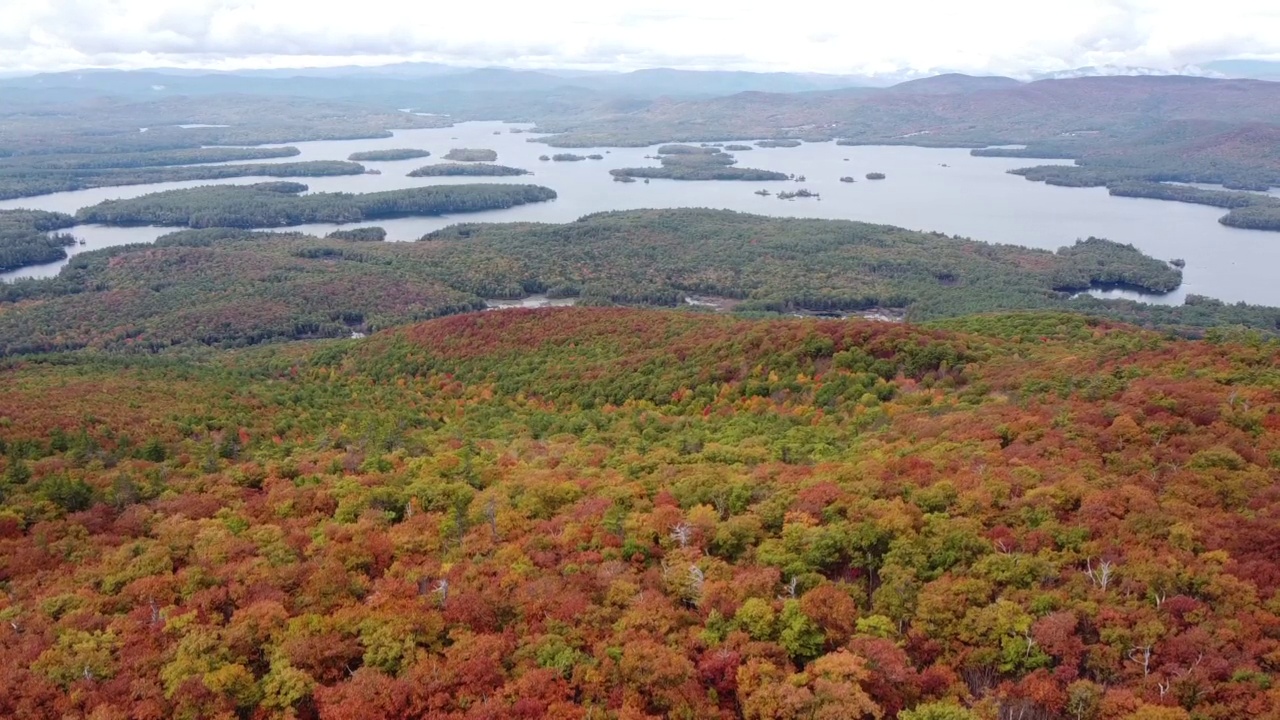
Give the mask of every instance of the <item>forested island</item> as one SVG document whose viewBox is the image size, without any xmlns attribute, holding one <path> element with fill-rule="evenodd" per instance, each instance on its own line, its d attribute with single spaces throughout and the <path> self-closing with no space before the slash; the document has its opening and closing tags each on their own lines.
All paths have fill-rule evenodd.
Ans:
<svg viewBox="0 0 1280 720">
<path fill-rule="evenodd" d="M 61 213 L 27 210 L 0 211 L 0 271 L 16 269 L 24 266 L 57 261 L 67 258 L 65 247 L 74 245 L 76 241 L 71 235 L 60 233 L 53 235 L 53 231 L 71 227 L 77 223 L 72 216 Z"/>
<path fill-rule="evenodd" d="M 387 161 L 396 161 L 429 157 L 431 153 L 427 150 L 408 148 L 363 151 L 353 153 L 348 156 L 348 160 L 358 162 Z"/>
<path fill-rule="evenodd" d="M 721 180 L 764 181 L 789 179 L 786 174 L 773 171 L 735 167 L 736 160 L 732 155 L 722 152 L 720 148 L 672 144 L 658 148 L 660 167 L 624 168 L 610 170 L 611 175 L 639 178 L 665 179 L 698 181 Z"/>
<path fill-rule="evenodd" d="M 552 155 L 550 159 L 556 162 L 574 162 L 583 161 L 587 159 L 585 156 L 569 153 L 557 153 Z"/>
<path fill-rule="evenodd" d="M 227 179 L 241 177 L 317 177 L 362 174 L 366 168 L 351 161 L 314 161 L 231 165 L 195 165 L 106 169 L 60 170 L 35 170 L 0 165 L 0 199 L 9 199 L 92 188 L 183 181 Z"/>
<path fill-rule="evenodd" d="M 801 141 L 792 139 L 773 139 L 769 140 L 762 140 L 755 143 L 757 147 L 764 148 L 790 148 L 799 147 L 802 143 Z"/>
<path fill-rule="evenodd" d="M 439 163 L 420 167 L 408 173 L 409 177 L 466 176 L 518 176 L 532 174 L 530 171 L 520 168 L 484 163 Z"/>
<path fill-rule="evenodd" d="M 324 237 L 327 239 L 342 240 L 362 242 L 380 242 L 385 240 L 387 233 L 384 228 L 376 226 L 337 230 L 329 233 Z"/>
<path fill-rule="evenodd" d="M 555 199 L 557 193 L 547 188 L 530 185 L 473 184 L 469 185 L 435 186 L 362 194 L 334 193 L 294 194 L 269 185 L 230 186 L 218 185 L 159 192 L 128 199 L 106 201 L 80 210 L 76 216 L 78 222 L 128 226 L 133 225 L 185 226 L 195 228 L 220 227 L 246 228 L 287 226 L 309 223 L 342 223 L 393 217 L 481 211 Z"/>
<path fill-rule="evenodd" d="M 443 158 L 451 161 L 470 162 L 493 162 L 497 160 L 498 156 L 496 151 L 489 149 L 459 148 L 453 148 Z"/>
</svg>

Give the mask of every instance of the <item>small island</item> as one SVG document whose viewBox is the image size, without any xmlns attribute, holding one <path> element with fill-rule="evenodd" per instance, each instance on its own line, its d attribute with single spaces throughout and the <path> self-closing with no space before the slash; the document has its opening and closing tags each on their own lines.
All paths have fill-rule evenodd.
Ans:
<svg viewBox="0 0 1280 720">
<path fill-rule="evenodd" d="M 735 144 L 731 144 L 724 146 L 724 150 L 731 152 L 749 151 L 755 149 L 749 145 Z"/>
<path fill-rule="evenodd" d="M 795 192 L 779 192 L 776 197 L 781 200 L 789 200 L 797 198 L 820 198 L 819 194 L 810 191 L 806 189 L 801 189 Z"/>
<path fill-rule="evenodd" d="M 757 141 L 756 146 L 762 148 L 791 148 L 798 147 L 802 144 L 800 140 L 786 139 L 772 139 L 768 140 Z"/>
<path fill-rule="evenodd" d="M 866 173 L 866 180 L 884 180 L 887 176 L 883 173 L 877 172 Z"/>
<path fill-rule="evenodd" d="M 354 162 L 369 161 L 395 161 L 428 157 L 432 154 L 427 150 L 407 148 L 396 148 L 398 149 L 375 150 L 356 152 L 349 155 L 347 159 Z"/>
<path fill-rule="evenodd" d="M 614 176 L 682 180 L 733 180 L 762 181 L 785 180 L 789 177 L 782 173 L 759 169 L 734 167 L 737 161 L 732 155 L 722 152 L 720 148 L 673 144 L 659 147 L 661 167 L 625 168 L 609 170 Z"/>
<path fill-rule="evenodd" d="M 550 161 L 551 159 L 550 155 L 542 154 L 544 155 L 540 155 L 538 159 L 541 161 Z"/>
<path fill-rule="evenodd" d="M 552 160 L 558 162 L 574 162 L 586 160 L 585 156 L 578 155 L 570 153 L 557 153 L 551 157 Z"/>
<path fill-rule="evenodd" d="M 857 181 L 851 176 L 844 176 L 839 179 L 840 182 L 845 183 L 853 183 Z"/>
<path fill-rule="evenodd" d="M 616 182 L 629 183 L 635 183 L 636 179 L 632 177 L 624 175 L 614 175 L 612 179 Z"/>
<path fill-rule="evenodd" d="M 477 176 L 486 176 L 495 177 L 527 175 L 532 173 L 526 169 L 486 163 L 439 163 L 418 168 L 408 173 L 409 177 Z"/>
<path fill-rule="evenodd" d="M 591 154 L 585 157 L 590 160 L 602 160 L 604 159 L 603 155 L 599 154 Z"/>
<path fill-rule="evenodd" d="M 1186 264 L 1185 260 L 1181 258 L 1176 258 L 1168 262 L 1169 264 L 1175 267 L 1180 269 L 1185 268 Z"/>
<path fill-rule="evenodd" d="M 451 161 L 472 162 L 491 162 L 496 161 L 498 156 L 495 150 L 489 149 L 459 148 L 453 148 L 443 158 Z"/>
<path fill-rule="evenodd" d="M 325 236 L 328 239 L 352 241 L 365 242 L 380 242 L 385 240 L 387 234 L 385 229 L 379 226 L 372 226 L 333 231 Z"/>
</svg>

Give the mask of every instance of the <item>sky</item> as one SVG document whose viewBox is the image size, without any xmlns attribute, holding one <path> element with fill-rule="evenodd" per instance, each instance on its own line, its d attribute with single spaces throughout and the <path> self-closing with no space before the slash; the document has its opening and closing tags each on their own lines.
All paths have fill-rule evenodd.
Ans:
<svg viewBox="0 0 1280 720">
<path fill-rule="evenodd" d="M 1176 70 L 1214 59 L 1241 57 L 1280 59 L 1280 1 L 1264 0 L 817 0 L 795 3 L 753 0 L 317 0 L 0 0 L 0 72 L 52 71 L 86 67 L 179 67 L 221 69 L 381 64 L 402 61 L 431 61 L 458 65 L 627 70 L 650 67 L 871 74 L 942 71 L 1020 75 L 1108 65 Z"/>
</svg>

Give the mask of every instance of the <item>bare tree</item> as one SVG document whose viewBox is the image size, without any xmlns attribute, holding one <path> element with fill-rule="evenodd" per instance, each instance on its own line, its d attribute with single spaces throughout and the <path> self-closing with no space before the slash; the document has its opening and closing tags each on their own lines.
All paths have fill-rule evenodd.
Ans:
<svg viewBox="0 0 1280 720">
<path fill-rule="evenodd" d="M 491 535 L 494 541 L 498 540 L 497 514 L 496 501 L 491 497 L 485 508 L 485 515 L 491 531 Z"/>
<path fill-rule="evenodd" d="M 1101 560 L 1095 569 L 1090 558 L 1086 562 L 1087 567 L 1084 573 L 1091 581 L 1094 585 L 1104 591 L 1106 591 L 1115 573 L 1116 567 L 1110 560 Z"/>
<path fill-rule="evenodd" d="M 684 522 L 679 522 L 672 530 L 670 536 L 674 540 L 679 544 L 681 548 L 686 548 L 691 540 L 693 529 L 690 525 Z"/>
<path fill-rule="evenodd" d="M 1150 665 L 1152 654 L 1152 645 L 1148 644 L 1144 646 L 1136 646 L 1131 648 L 1128 655 L 1130 660 L 1141 665 L 1144 672 L 1144 677 L 1150 675 Z"/>
<path fill-rule="evenodd" d="M 690 590 L 693 604 L 696 605 L 700 603 L 702 598 L 703 588 L 705 581 L 705 573 L 695 565 L 690 565 L 688 569 L 690 584 Z"/>
</svg>

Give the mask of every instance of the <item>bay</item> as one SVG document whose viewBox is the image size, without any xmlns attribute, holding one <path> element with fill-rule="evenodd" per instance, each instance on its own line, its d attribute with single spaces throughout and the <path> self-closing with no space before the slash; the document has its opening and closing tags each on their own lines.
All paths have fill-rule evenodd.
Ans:
<svg viewBox="0 0 1280 720">
<path fill-rule="evenodd" d="M 297 156 L 259 161 L 342 160 L 355 151 L 416 147 L 433 153 L 429 158 L 364 164 L 379 174 L 297 179 L 315 192 L 372 192 L 422 186 L 482 182 L 533 183 L 552 187 L 560 196 L 554 201 L 479 213 L 372 221 L 342 227 L 382 225 L 391 241 L 412 241 L 427 233 L 460 222 L 568 222 L 595 212 L 648 208 L 708 207 L 775 216 L 858 220 L 950 234 L 990 242 L 1054 249 L 1092 235 L 1131 244 L 1156 258 L 1186 260 L 1183 287 L 1159 297 L 1109 290 L 1104 296 L 1136 297 L 1150 302 L 1181 303 L 1190 292 L 1233 302 L 1280 305 L 1280 283 L 1275 283 L 1273 268 L 1280 264 L 1280 234 L 1231 228 L 1218 224 L 1221 209 L 1158 200 L 1111 197 L 1104 188 L 1065 188 L 1030 182 L 1005 171 L 1032 163 L 1024 159 L 972 157 L 967 150 L 887 146 L 838 146 L 832 142 L 804 144 L 795 148 L 760 148 L 735 153 L 739 165 L 805 176 L 805 182 L 667 181 L 614 183 L 609 169 L 653 165 L 656 147 L 555 149 L 532 141 L 528 125 L 473 121 L 446 128 L 402 130 L 388 138 L 290 143 L 302 152 Z M 489 148 L 498 151 L 498 163 L 534 171 L 524 177 L 409 178 L 408 171 L 438 161 L 454 147 Z M 133 197 L 162 190 L 213 184 L 211 180 L 82 190 L 0 202 L 0 209 L 30 208 L 71 212 L 106 199 Z M 86 225 L 69 231 L 86 242 L 68 249 L 72 253 L 127 243 L 150 242 L 172 228 L 120 228 Z M 65 261 L 0 273 L 0 279 L 53 276 L 65 265 Z M 559 152 L 603 155 L 604 159 L 572 162 L 540 161 L 538 157 Z M 777 193 L 805 188 L 820 195 L 815 199 L 778 200 Z M 340 226 L 319 223 L 289 229 L 323 235 Z M 238 178 L 217 183 L 248 184 L 263 178 Z M 865 180 L 872 171 L 886 174 L 884 181 Z M 856 179 L 853 183 L 839 182 L 844 175 Z M 754 194 L 764 188 L 771 196 Z"/>
</svg>

